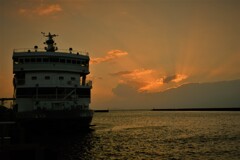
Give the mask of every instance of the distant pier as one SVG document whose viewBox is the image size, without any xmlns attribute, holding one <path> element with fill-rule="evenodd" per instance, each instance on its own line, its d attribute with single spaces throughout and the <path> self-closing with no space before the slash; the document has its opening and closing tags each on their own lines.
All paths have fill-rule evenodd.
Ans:
<svg viewBox="0 0 240 160">
<path fill-rule="evenodd" d="M 94 110 L 94 112 L 109 112 L 109 110 L 107 109 L 101 109 L 103 110 L 99 109 L 101 110 Z"/>
<path fill-rule="evenodd" d="M 240 107 L 236 108 L 171 108 L 165 109 L 167 108 L 163 109 L 157 108 L 152 109 L 152 111 L 240 111 Z"/>
</svg>

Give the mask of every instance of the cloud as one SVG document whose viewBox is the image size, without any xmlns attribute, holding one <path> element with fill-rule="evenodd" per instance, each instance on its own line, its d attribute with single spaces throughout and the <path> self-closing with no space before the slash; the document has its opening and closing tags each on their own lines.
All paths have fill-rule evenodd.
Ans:
<svg viewBox="0 0 240 160">
<path fill-rule="evenodd" d="M 173 75 L 163 78 L 163 83 L 176 82 L 176 83 L 181 81 L 187 78 L 188 76 L 184 74 L 177 74 Z"/>
<path fill-rule="evenodd" d="M 157 75 L 162 75 L 158 73 L 158 71 L 151 69 L 134 69 L 136 70 L 128 71 L 122 71 L 114 73 L 109 74 L 111 75 L 120 78 L 119 82 L 123 84 L 126 84 L 133 87 L 139 92 L 157 92 L 161 91 L 174 87 L 179 86 L 179 83 L 187 78 L 188 76 L 184 74 L 176 74 L 169 76 L 159 76 Z"/>
<path fill-rule="evenodd" d="M 174 75 L 161 77 L 156 79 L 154 79 L 150 81 L 148 81 L 146 85 L 141 87 L 140 89 L 139 87 L 139 91 L 142 92 L 146 92 L 144 91 L 151 92 L 157 92 L 169 89 L 170 88 L 174 88 L 179 85 L 178 84 L 178 83 L 186 79 L 188 76 L 184 74 L 176 74 Z"/>
<path fill-rule="evenodd" d="M 176 75 L 173 75 L 163 78 L 163 83 L 168 83 L 175 79 L 176 77 Z"/>
<path fill-rule="evenodd" d="M 50 5 L 42 7 L 37 8 L 36 13 L 39 15 L 47 15 L 62 11 L 62 9 L 60 5 L 58 4 L 53 4 L 51 5 Z"/>
<path fill-rule="evenodd" d="M 112 90 L 113 93 L 118 96 L 123 97 L 129 96 L 130 97 L 139 95 L 138 94 L 138 93 L 136 89 L 132 86 L 128 84 L 121 83 L 119 84 L 114 88 Z"/>
<path fill-rule="evenodd" d="M 93 58 L 91 58 L 90 63 L 92 64 L 96 64 L 104 62 L 107 62 L 118 58 L 124 56 L 128 55 L 128 52 L 123 51 L 119 50 L 112 50 L 108 52 L 107 51 L 107 55 L 103 57 Z"/>
<path fill-rule="evenodd" d="M 115 76 L 121 76 L 125 75 L 130 74 L 133 72 L 131 71 L 119 71 L 121 72 L 111 73 L 110 74 L 110 75 Z"/>
<path fill-rule="evenodd" d="M 184 74 L 176 74 L 175 77 L 176 78 L 171 81 L 178 83 L 176 82 L 179 82 L 188 78 L 188 76 Z"/>
<path fill-rule="evenodd" d="M 143 86 L 138 89 L 139 92 L 150 91 L 150 92 L 153 91 L 153 92 L 163 85 L 164 83 L 163 82 L 163 78 L 159 78 L 161 79 L 156 79 L 147 83 L 147 84 Z"/>
<path fill-rule="evenodd" d="M 34 8 L 30 9 L 27 9 L 23 8 L 19 9 L 19 12 L 20 14 L 29 15 L 33 14 L 41 16 L 45 16 L 54 14 L 62 11 L 62 7 L 58 4 L 51 4 L 47 5 L 42 5 L 39 7 Z"/>
<path fill-rule="evenodd" d="M 128 71 L 122 71 L 110 74 L 110 75 L 117 76 L 125 77 L 129 79 L 138 79 L 144 76 L 145 76 L 149 75 L 153 73 L 153 70 L 151 69 L 134 69 L 136 70 Z"/>
<path fill-rule="evenodd" d="M 240 107 L 240 101 L 239 97 L 240 93 L 240 80 L 232 80 L 230 81 L 221 81 L 209 83 L 192 83 L 184 84 L 176 88 L 172 88 L 163 92 L 153 93 L 149 94 L 145 92 L 141 93 L 135 91 L 132 87 L 127 84 L 118 84 L 113 90 L 114 94 L 121 98 L 119 101 L 110 102 L 114 108 L 129 109 L 130 107 L 150 109 L 155 108 L 213 108 L 217 107 L 221 108 L 236 107 Z"/>
</svg>

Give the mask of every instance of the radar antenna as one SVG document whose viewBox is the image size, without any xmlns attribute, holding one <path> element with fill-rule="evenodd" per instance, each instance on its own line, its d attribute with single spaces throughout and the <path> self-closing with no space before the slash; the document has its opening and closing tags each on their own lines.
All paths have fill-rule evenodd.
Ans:
<svg viewBox="0 0 240 160">
<path fill-rule="evenodd" d="M 45 48 L 46 51 L 49 52 L 55 52 L 57 50 L 56 43 L 55 44 L 53 38 L 59 35 L 54 34 L 51 34 L 50 31 L 47 35 L 45 32 L 40 32 L 44 35 L 42 36 L 49 38 L 43 43 L 47 45 Z"/>
</svg>

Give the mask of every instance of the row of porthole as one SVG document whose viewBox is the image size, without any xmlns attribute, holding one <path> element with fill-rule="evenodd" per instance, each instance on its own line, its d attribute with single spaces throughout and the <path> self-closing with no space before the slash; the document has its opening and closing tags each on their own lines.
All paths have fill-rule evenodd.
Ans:
<svg viewBox="0 0 240 160">
<path fill-rule="evenodd" d="M 14 58 L 14 64 L 32 63 L 43 63 L 41 62 L 46 63 L 51 62 L 51 63 L 55 62 L 56 63 L 62 63 L 73 64 L 77 64 L 83 66 L 87 66 L 88 64 L 88 60 L 83 60 L 69 59 L 59 58 L 61 59 L 52 57 L 50 58 Z"/>
<path fill-rule="evenodd" d="M 31 79 L 33 80 L 37 80 L 37 76 L 32 76 Z M 50 80 L 50 76 L 45 76 L 45 80 Z M 75 77 L 71 77 L 70 80 L 75 81 L 77 79 Z M 64 80 L 64 77 L 63 76 L 59 76 L 59 80 Z"/>
</svg>

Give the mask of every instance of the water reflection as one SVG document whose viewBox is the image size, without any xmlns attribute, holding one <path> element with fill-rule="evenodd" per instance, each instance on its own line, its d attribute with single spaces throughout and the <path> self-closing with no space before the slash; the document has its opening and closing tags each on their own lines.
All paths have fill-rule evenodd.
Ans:
<svg viewBox="0 0 240 160">
<path fill-rule="evenodd" d="M 239 151 L 240 147 L 240 113 L 228 112 L 142 112 L 128 112 L 99 113 L 94 116 L 93 122 L 96 126 L 90 130 L 70 133 L 59 132 L 52 134 L 45 134 L 44 136 L 32 137 L 32 141 L 40 144 L 45 149 L 47 159 L 74 160 L 85 159 L 83 160 L 98 159 L 237 159 L 240 155 Z"/>
<path fill-rule="evenodd" d="M 50 133 L 46 132 L 37 134 L 33 134 L 27 138 L 28 144 L 34 144 L 38 145 L 38 149 L 40 153 L 38 157 L 43 159 L 60 160 L 67 160 L 88 159 L 92 159 L 91 155 L 91 151 L 94 145 L 95 140 L 96 142 L 96 138 L 94 135 L 95 130 L 94 129 L 90 129 L 86 130 L 85 128 L 85 130 L 70 132 L 57 132 L 53 133 L 53 132 Z"/>
</svg>

